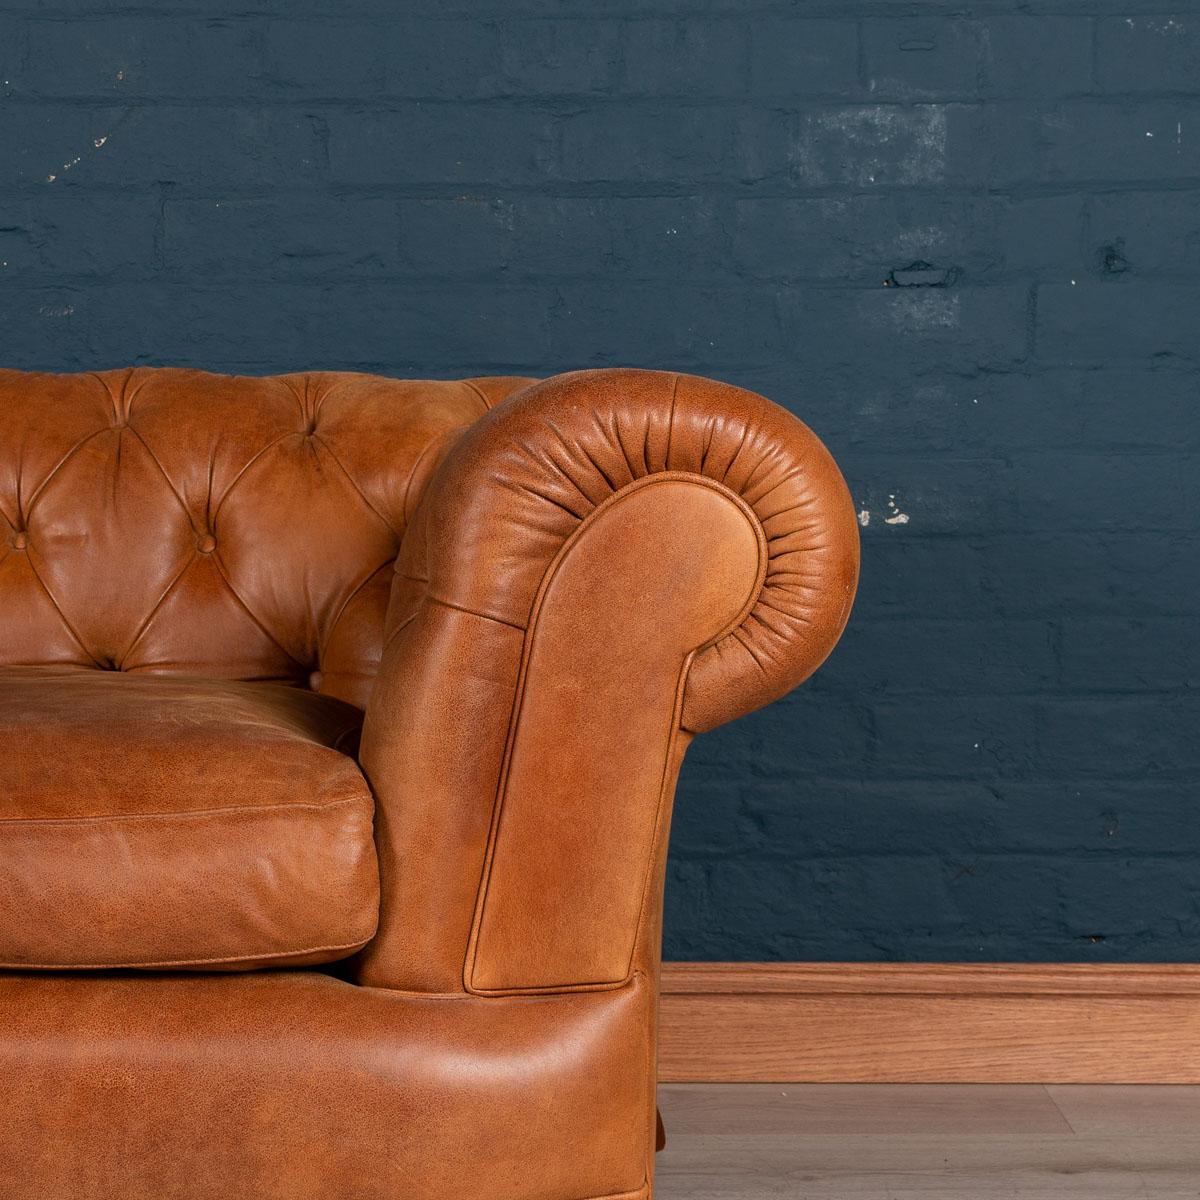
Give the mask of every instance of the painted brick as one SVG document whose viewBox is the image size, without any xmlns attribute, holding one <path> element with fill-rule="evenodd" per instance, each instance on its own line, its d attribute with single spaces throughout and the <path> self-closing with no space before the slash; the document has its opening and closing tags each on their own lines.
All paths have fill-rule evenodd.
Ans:
<svg viewBox="0 0 1200 1200">
<path fill-rule="evenodd" d="M 27 185 L 39 189 L 129 188 L 163 184 L 181 184 L 194 187 L 260 187 L 276 183 L 282 173 L 305 186 L 315 182 L 322 156 L 319 125 L 310 115 L 296 110 L 253 107 L 174 104 L 121 107 L 109 103 L 95 106 L 62 106 L 20 102 L 0 108 L 0 144 L 17 146 L 17 153 L 0 159 L 0 188 Z"/>
<path fill-rule="evenodd" d="M 1186 618 L 1137 617 L 1100 620 L 1076 619 L 1062 625 L 1059 653 L 1062 687 L 1086 692 L 1101 689 L 1117 692 L 1171 692 L 1200 688 L 1200 641 L 1194 637 L 1194 621 Z"/>
<path fill-rule="evenodd" d="M 1042 854 L 1059 861 L 1078 856 L 1102 855 L 1122 860 L 1132 855 L 1193 854 L 1200 852 L 1200 816 L 1190 807 L 1179 804 L 1184 789 L 1173 781 L 1148 781 L 1109 783 L 1089 778 L 1058 780 L 1001 780 L 987 788 L 993 800 L 989 810 L 995 819 L 982 835 L 979 848 L 991 854 Z"/>
<path fill-rule="evenodd" d="M 198 270 L 210 277 L 244 276 L 248 271 L 271 275 L 371 275 L 397 268 L 397 217 L 395 203 L 380 197 L 328 197 L 271 198 L 167 199 L 163 206 L 163 258 L 167 270 L 187 274 Z"/>
<path fill-rule="evenodd" d="M 1200 746 L 1193 735 L 1200 717 L 1200 702 L 1186 695 L 1170 697 L 1108 696 L 1101 698 L 1079 697 L 1046 699 L 1037 704 L 1038 774 L 1043 776 L 1139 780 L 1149 778 L 1191 780 L 1200 761 Z"/>
<path fill-rule="evenodd" d="M 0 205 L 0 255 L 2 278 L 12 282 L 27 282 L 47 277 L 109 277 L 123 274 L 150 275 L 161 265 L 155 232 L 160 218 L 160 199 L 156 193 L 91 196 L 62 192 L 32 198 L 27 196 Z"/>
<path fill-rule="evenodd" d="M 624 29 L 623 71 L 619 90 L 626 95 L 732 97 L 744 94 L 747 88 L 749 27 L 744 19 L 709 20 L 686 18 L 669 20 L 653 19 L 626 22 Z"/>
<path fill-rule="evenodd" d="M 712 357 L 720 358 L 743 353 L 746 347 L 759 347 L 758 353 L 771 353 L 773 341 L 773 312 L 768 298 L 742 289 L 674 288 L 661 284 L 641 285 L 631 281 L 623 286 L 560 286 L 550 317 L 553 362 L 589 367 L 619 361 L 638 366 L 664 362 L 693 372 Z"/>
<path fill-rule="evenodd" d="M 980 91 L 983 96 L 991 98 L 1034 99 L 1086 94 L 1092 90 L 1093 23 L 1087 16 L 1060 16 L 1038 13 L 1027 15 L 988 15 L 980 24 L 982 70 Z"/>
<path fill-rule="evenodd" d="M 811 288 L 782 290 L 776 293 L 786 342 L 802 360 L 825 368 L 885 361 L 893 372 L 900 363 L 919 373 L 923 368 L 977 370 L 982 367 L 1011 367 L 1026 357 L 1028 325 L 1028 290 L 1022 286 L 979 288 L 892 288 L 881 286 L 861 289 Z"/>
<path fill-rule="evenodd" d="M 991 536 L 969 562 L 980 567 L 977 583 L 980 594 L 1002 615 L 1048 615 L 1074 621 L 1097 615 L 1124 617 L 1132 613 L 1194 616 L 1200 613 L 1200 542 L 1195 530 L 1119 529 L 1101 532 L 1078 527 L 1067 533 L 1032 531 Z"/>
<path fill-rule="evenodd" d="M 1029 776 L 1038 763 L 1038 750 L 1049 743 L 1039 741 L 1039 722 L 1045 716 L 1032 700 L 1013 697 L 972 696 L 916 696 L 877 702 L 874 707 L 875 735 L 872 763 L 886 763 L 889 775 L 898 778 L 937 778 L 989 779 L 995 776 Z"/>
<path fill-rule="evenodd" d="M 263 33 L 264 82 L 282 97 L 295 96 L 346 99 L 376 99 L 383 92 L 387 73 L 385 42 L 379 23 L 360 20 L 337 22 L 291 18 L 271 20 Z"/>
<path fill-rule="evenodd" d="M 1057 280 L 1085 271 L 1090 260 L 1084 237 L 1084 201 L 1076 195 L 1021 198 L 966 195 L 935 196 L 904 191 L 880 195 L 826 198 L 756 198 L 737 201 L 737 251 L 740 263 L 758 276 L 802 280 L 852 280 L 879 284 L 918 259 L 948 272 L 952 283 L 1036 277 Z"/>
<path fill-rule="evenodd" d="M 750 142 L 745 141 L 747 117 L 741 106 L 717 104 L 681 105 L 667 103 L 606 105 L 589 108 L 565 117 L 562 122 L 559 173 L 564 180 L 584 182 L 610 182 L 616 180 L 659 183 L 679 178 L 706 181 L 727 177 L 752 178 L 767 172 L 756 151 L 764 134 L 763 125 L 781 130 L 781 121 L 770 117 L 751 121 Z"/>
<path fill-rule="evenodd" d="M 999 98 L 1030 99 L 1088 93 L 1092 80 L 1092 24 L 1087 18 L 990 15 L 983 20 L 941 15 L 870 21 L 864 24 L 864 54 L 868 91 L 875 97 L 894 100 Z"/>
<path fill-rule="evenodd" d="M 958 618 L 996 619 L 997 602 L 987 574 L 1002 551 L 996 549 L 1005 542 L 992 537 L 926 537 L 906 526 L 886 526 L 867 542 L 869 531 L 864 531 L 864 557 L 868 566 L 861 579 L 854 613 L 866 620 L 879 616 L 902 618 L 940 616 Z M 1030 611 L 1029 597 L 1019 592 L 1017 604 L 1010 601 L 1009 611 L 1022 614 Z M 837 652 L 822 671 L 839 671 Z"/>
<path fill-rule="evenodd" d="M 1008 136 L 1003 168 L 996 176 L 1005 181 L 1027 183 L 1159 181 L 1189 181 L 1200 177 L 1200 137 L 1191 135 L 1200 125 L 1200 102 L 1190 97 L 1129 101 L 1085 99 L 1054 104 L 1005 106 L 991 110 L 993 129 L 998 124 L 1013 132 Z"/>
<path fill-rule="evenodd" d="M 1097 38 L 1098 79 L 1101 86 L 1106 92 L 1129 93 L 1176 91 L 1194 92 L 1197 76 L 1200 71 L 1200 21 L 1193 12 L 1139 16 L 1107 17 L 1098 21 Z"/>
<path fill-rule="evenodd" d="M 898 20 L 885 19 L 869 22 L 864 29 L 864 53 L 868 89 L 874 97 L 889 100 L 956 98 L 971 99 L 978 93 L 982 63 L 983 34 L 978 23 L 965 19 L 909 18 Z"/>
<path fill-rule="evenodd" d="M 1040 361 L 1072 364 L 1153 360 L 1155 366 L 1175 360 L 1190 365 L 1200 359 L 1200 342 L 1196 337 L 1195 306 L 1200 298 L 1200 284 L 1115 278 L 1080 280 L 1076 283 L 1039 286 L 1037 297 L 1037 350 Z"/>
<path fill-rule="evenodd" d="M 331 110 L 324 116 L 330 173 L 341 185 L 386 186 L 407 184 L 520 183 L 543 180 L 554 155 L 556 140 L 555 122 L 547 111 L 503 104 L 408 104 L 393 110 Z"/>
<path fill-rule="evenodd" d="M 1002 811 L 993 787 L 969 781 L 899 780 L 886 779 L 848 780 L 824 778 L 815 783 L 758 785 L 727 806 L 739 819 L 736 841 L 755 857 L 787 859 L 799 853 L 809 858 L 852 856 L 875 844 L 887 846 L 889 854 L 919 856 L 930 851 L 928 827 L 939 829 L 938 850 L 943 855 L 969 855 L 980 846 L 994 846 L 1002 837 L 1000 826 Z M 715 843 L 709 852 L 716 858 L 725 855 L 725 847 Z M 690 813 L 680 819 L 686 826 L 695 823 Z"/>
<path fill-rule="evenodd" d="M 568 197 L 516 196 L 505 198 L 468 194 L 446 199 L 407 199 L 400 202 L 401 242 L 405 261 L 419 272 L 483 275 L 512 268 L 529 275 L 591 280 L 618 267 L 629 278 L 661 279 L 664 274 L 725 280 L 734 279 L 723 243 L 726 223 L 721 204 L 702 197 Z"/>
<path fill-rule="evenodd" d="M 1146 860 L 1131 862 L 1105 857 L 1101 860 L 1080 859 L 1066 865 L 1061 882 L 1062 905 L 1061 919 L 1069 936 L 1084 939 L 1122 940 L 1136 944 L 1144 938 L 1146 931 L 1167 920 L 1187 922 L 1191 914 L 1185 904 L 1171 904 L 1170 897 L 1183 895 L 1187 890 L 1190 865 L 1178 861 Z"/>
<path fill-rule="evenodd" d="M 1023 526 L 1036 521 L 1041 529 L 1062 529 L 1086 531 L 1147 528 L 1186 532 L 1195 526 L 1187 507 L 1194 480 L 1192 458 L 1175 453 L 1080 453 L 1048 451 L 1021 455 L 1013 461 L 1010 478 L 1016 498 L 1018 519 Z"/>
<path fill-rule="evenodd" d="M 538 97 L 608 92 L 621 65 L 620 45 L 621 25 L 612 21 L 578 20 L 495 19 L 483 21 L 473 18 L 464 20 L 390 22 L 377 31 L 386 66 L 386 92 L 403 97 L 455 99 L 517 96 Z"/>
<path fill-rule="evenodd" d="M 864 539 L 916 537 L 949 534 L 979 534 L 1014 528 L 1019 521 L 1010 465 L 1001 458 L 907 457 L 903 465 L 878 454 L 867 455 L 851 454 L 843 456 L 846 477 L 857 509 Z"/>
<path fill-rule="evenodd" d="M 1087 267 L 1097 276 L 1110 279 L 1117 273 L 1194 279 L 1200 269 L 1200 191 L 1125 191 L 1100 194 L 1090 200 Z"/>
<path fill-rule="evenodd" d="M 750 86 L 755 96 L 791 98 L 812 95 L 858 97 L 862 91 L 858 75 L 859 42 L 856 24 L 850 21 L 806 18 L 768 16 L 752 21 L 749 45 Z"/>
<path fill-rule="evenodd" d="M 240 17 L 199 20 L 182 17 L 167 19 L 126 16 L 77 21 L 43 20 L 28 22 L 25 68 L 16 75 L 16 90 L 23 94 L 50 98 L 83 97 L 130 101 L 146 97 L 240 97 L 256 100 L 261 91 L 262 71 L 256 22 Z"/>
<path fill-rule="evenodd" d="M 929 103 L 912 105 L 878 104 L 802 110 L 790 156 L 794 179 L 805 187 L 849 186 L 868 190 L 894 186 L 921 186 L 968 185 L 983 178 L 987 164 L 981 154 L 981 110 L 963 104 Z"/>
<path fill-rule="evenodd" d="M 317 367 L 439 377 L 625 364 L 689 369 L 763 391 L 810 422 L 841 462 L 862 520 L 863 572 L 854 621 L 822 672 L 793 696 L 696 741 L 681 778 L 668 890 L 666 954 L 679 958 L 1191 960 L 1199 937 L 1200 820 L 1192 794 L 1200 757 L 1196 621 L 1200 620 L 1198 273 L 1200 261 L 1199 23 L 1152 0 L 961 4 L 961 0 L 740 1 L 298 0 L 287 6 L 201 0 L 159 11 L 120 0 L 0 0 L 0 320 L 4 365 L 83 370 L 151 361 L 257 373 Z"/>
<path fill-rule="evenodd" d="M 1020 620 L 995 616 L 988 620 L 909 618 L 898 621 L 874 621 L 863 617 L 841 647 L 835 669 L 830 668 L 840 690 L 863 696 L 882 695 L 969 693 L 984 688 L 989 694 L 1020 693 L 1056 686 L 1060 674 L 1056 628 L 1047 620 Z"/>
</svg>

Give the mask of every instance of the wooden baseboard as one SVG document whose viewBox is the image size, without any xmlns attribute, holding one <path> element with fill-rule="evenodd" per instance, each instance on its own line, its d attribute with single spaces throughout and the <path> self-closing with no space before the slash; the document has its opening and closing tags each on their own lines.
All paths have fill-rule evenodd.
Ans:
<svg viewBox="0 0 1200 1200">
<path fill-rule="evenodd" d="M 1200 965 L 715 963 L 668 963 L 663 967 L 659 1060 L 663 1082 L 887 1082 L 1200 1083 Z"/>
</svg>

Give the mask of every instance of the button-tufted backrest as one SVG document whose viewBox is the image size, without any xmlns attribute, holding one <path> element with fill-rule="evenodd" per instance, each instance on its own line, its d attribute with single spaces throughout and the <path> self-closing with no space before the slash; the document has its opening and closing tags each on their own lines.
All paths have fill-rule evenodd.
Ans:
<svg viewBox="0 0 1200 1200">
<path fill-rule="evenodd" d="M 525 380 L 501 377 L 457 382 L 400 381 L 359 374 L 315 373 L 264 378 L 232 377 L 180 369 L 138 368 L 77 376 L 0 371 L 0 665 L 73 665 L 103 669 L 294 681 L 365 706 L 380 655 L 384 620 L 399 541 L 421 490 L 440 459 L 465 428 Z"/>
</svg>

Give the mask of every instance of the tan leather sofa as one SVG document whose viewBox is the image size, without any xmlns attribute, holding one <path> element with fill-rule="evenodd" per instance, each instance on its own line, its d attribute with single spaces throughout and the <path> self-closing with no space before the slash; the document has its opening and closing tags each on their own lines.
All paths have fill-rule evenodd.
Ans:
<svg viewBox="0 0 1200 1200">
<path fill-rule="evenodd" d="M 406 382 L 344 373 L 237 379 L 187 370 L 133 369 L 70 376 L 0 372 L 0 1192 L 8 1200 L 639 1200 L 653 1192 L 656 1002 L 664 863 L 674 779 L 691 737 L 779 697 L 818 667 L 844 628 L 856 583 L 857 533 L 851 501 L 833 460 L 804 424 L 758 395 L 695 377 L 620 369 L 529 379 Z"/>
</svg>

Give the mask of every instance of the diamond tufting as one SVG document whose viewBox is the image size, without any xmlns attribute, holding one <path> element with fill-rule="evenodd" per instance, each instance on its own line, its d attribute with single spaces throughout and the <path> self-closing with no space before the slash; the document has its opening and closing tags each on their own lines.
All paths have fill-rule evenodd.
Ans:
<svg viewBox="0 0 1200 1200">
<path fill-rule="evenodd" d="M 292 681 L 365 706 L 379 658 L 393 562 L 408 519 L 431 471 L 463 429 L 525 380 L 399 381 L 358 374 L 314 373 L 264 378 L 233 377 L 170 368 L 142 368 L 77 375 L 0 373 L 0 665 L 72 665 L 100 669 Z"/>
</svg>

